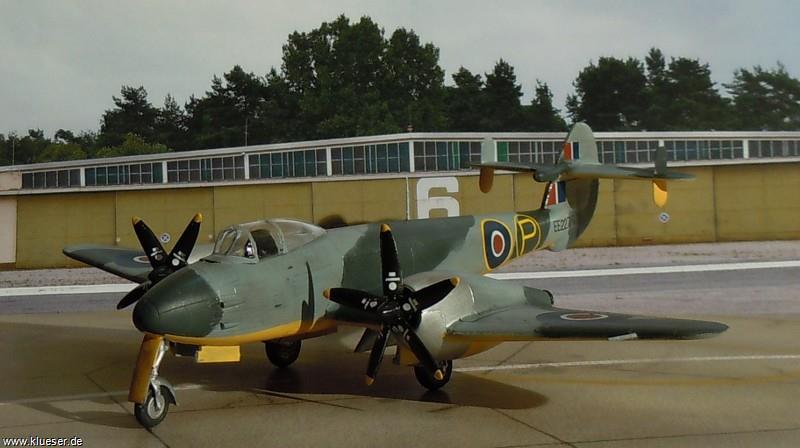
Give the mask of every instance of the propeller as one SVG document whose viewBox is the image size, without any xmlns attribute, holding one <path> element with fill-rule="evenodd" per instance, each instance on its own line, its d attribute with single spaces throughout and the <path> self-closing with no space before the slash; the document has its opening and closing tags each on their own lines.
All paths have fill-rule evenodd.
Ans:
<svg viewBox="0 0 800 448">
<path fill-rule="evenodd" d="M 157 237 L 144 221 L 137 217 L 132 217 L 134 231 L 153 269 L 148 275 L 148 280 L 142 283 L 125 295 L 117 305 L 117 309 L 122 309 L 136 302 L 145 294 L 148 289 L 171 274 L 187 265 L 189 256 L 196 242 L 202 220 L 202 214 L 197 213 L 188 224 L 176 243 L 171 252 L 167 254 Z"/>
<path fill-rule="evenodd" d="M 422 310 L 435 305 L 450 293 L 459 284 L 459 278 L 455 277 L 439 281 L 419 290 L 415 291 L 404 285 L 395 242 L 390 227 L 382 223 L 380 231 L 380 248 L 383 295 L 377 296 L 361 290 L 346 288 L 331 288 L 324 291 L 324 296 L 339 305 L 364 311 L 374 315 L 381 324 L 370 354 L 366 372 L 366 384 L 371 385 L 374 381 L 388 343 L 389 336 L 394 335 L 397 340 L 405 343 L 420 363 L 438 380 L 443 379 L 443 373 L 435 359 L 414 330 L 419 324 Z"/>
</svg>

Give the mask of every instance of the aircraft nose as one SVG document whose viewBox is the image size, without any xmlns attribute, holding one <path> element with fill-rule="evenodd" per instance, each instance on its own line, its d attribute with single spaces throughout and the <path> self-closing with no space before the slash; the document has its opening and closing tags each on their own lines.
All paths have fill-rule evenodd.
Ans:
<svg viewBox="0 0 800 448">
<path fill-rule="evenodd" d="M 203 277 L 189 267 L 180 270 L 170 275 L 147 291 L 135 306 L 133 313 L 133 322 L 137 329 L 143 332 L 181 336 L 198 337 L 206 336 L 219 323 L 222 316 L 222 310 L 218 296 Z"/>
</svg>

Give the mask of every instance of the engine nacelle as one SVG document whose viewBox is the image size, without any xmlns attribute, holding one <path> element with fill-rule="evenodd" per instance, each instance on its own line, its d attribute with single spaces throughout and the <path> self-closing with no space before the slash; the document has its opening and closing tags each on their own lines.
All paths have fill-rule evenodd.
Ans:
<svg viewBox="0 0 800 448">
<path fill-rule="evenodd" d="M 451 360 L 477 353 L 468 341 L 461 341 L 445 338 L 447 327 L 454 322 L 475 312 L 475 302 L 472 289 L 467 282 L 462 281 L 440 302 L 426 309 L 422 312 L 419 326 L 414 330 L 436 360 Z M 414 275 L 404 279 L 407 285 L 417 290 L 441 280 L 452 277 L 452 274 L 432 271 Z M 401 363 L 411 364 L 415 362 L 414 356 L 400 356 Z"/>
</svg>

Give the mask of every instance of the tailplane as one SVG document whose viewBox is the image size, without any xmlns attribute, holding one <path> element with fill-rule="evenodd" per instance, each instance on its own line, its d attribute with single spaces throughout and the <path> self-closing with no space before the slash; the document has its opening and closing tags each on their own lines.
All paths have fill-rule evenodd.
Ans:
<svg viewBox="0 0 800 448">
<path fill-rule="evenodd" d="M 657 150 L 655 156 L 655 166 L 651 168 L 635 168 L 599 163 L 596 143 L 590 127 L 584 123 L 577 123 L 571 129 L 565 141 L 559 158 L 555 165 L 546 165 L 501 161 L 472 164 L 480 169 L 480 186 L 482 191 L 488 192 L 491 188 L 494 171 L 501 170 L 531 173 L 536 182 L 549 182 L 543 202 L 543 206 L 553 199 L 549 194 L 553 189 L 566 192 L 567 197 L 572 200 L 571 188 L 559 187 L 559 183 L 580 179 L 595 180 L 603 178 L 614 179 L 647 180 L 652 182 L 654 202 L 660 207 L 665 206 L 667 199 L 667 181 L 694 179 L 692 175 L 678 172 L 667 169 L 665 148 L 661 145 Z M 590 190 L 582 193 L 597 193 Z"/>
</svg>

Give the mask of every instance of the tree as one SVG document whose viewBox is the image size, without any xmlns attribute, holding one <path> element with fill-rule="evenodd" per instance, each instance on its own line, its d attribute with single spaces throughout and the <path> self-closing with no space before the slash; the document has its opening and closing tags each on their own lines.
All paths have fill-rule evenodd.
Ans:
<svg viewBox="0 0 800 448">
<path fill-rule="evenodd" d="M 191 97 L 186 106 L 186 125 L 188 132 L 192 136 L 194 148 L 208 148 L 232 146 L 242 146 L 268 142 L 270 137 L 265 134 L 263 123 L 260 119 L 266 92 L 266 85 L 264 79 L 252 73 L 245 72 L 240 66 L 236 65 L 221 78 L 216 76 L 212 78 L 211 90 L 202 98 Z"/>
<path fill-rule="evenodd" d="M 174 150 L 184 150 L 190 148 L 190 143 L 188 138 L 186 126 L 187 116 L 183 109 L 176 101 L 172 95 L 167 94 L 164 101 L 164 106 L 158 110 L 155 126 L 156 136 L 155 141 L 161 143 Z"/>
<path fill-rule="evenodd" d="M 735 114 L 735 124 L 738 129 L 759 130 L 800 130 L 800 81 L 787 73 L 784 66 L 779 62 L 775 69 L 766 70 L 756 65 L 751 71 L 743 68 L 736 70 L 733 82 L 725 85 L 733 99 L 733 107 Z"/>
<path fill-rule="evenodd" d="M 430 43 L 422 45 L 417 34 L 404 28 L 398 28 L 389 39 L 384 59 L 387 74 L 383 88 L 383 95 L 388 101 L 390 111 L 400 124 L 404 120 L 417 131 L 430 131 L 444 129 L 446 118 L 443 109 L 444 90 L 443 86 L 444 70 L 438 65 L 439 49 Z"/>
<path fill-rule="evenodd" d="M 501 58 L 495 65 L 492 72 L 486 74 L 486 81 L 483 92 L 484 102 L 483 117 L 481 121 L 481 129 L 491 131 L 513 131 L 522 130 L 524 121 L 520 101 L 522 95 L 521 86 L 517 84 L 513 67 Z"/>
<path fill-rule="evenodd" d="M 129 133 L 125 137 L 123 141 L 120 145 L 113 147 L 104 147 L 97 151 L 96 157 L 102 158 L 111 157 L 130 156 L 161 153 L 170 152 L 169 148 L 162 144 L 154 144 L 146 142 L 142 137 L 137 134 Z"/>
<path fill-rule="evenodd" d="M 480 130 L 481 121 L 483 110 L 483 80 L 480 74 L 473 74 L 462 66 L 452 76 L 455 86 L 446 88 L 446 105 L 448 124 L 449 129 L 453 131 L 475 131 Z"/>
<path fill-rule="evenodd" d="M 553 95 L 546 83 L 536 80 L 535 95 L 527 111 L 527 115 L 526 124 L 529 129 L 535 131 L 563 131 L 567 129 L 567 125 L 563 118 L 559 114 L 559 110 L 554 107 L 552 101 Z"/>
<path fill-rule="evenodd" d="M 647 71 L 647 106 L 645 114 L 643 118 L 642 128 L 649 130 L 662 130 L 667 129 L 667 123 L 669 119 L 668 112 L 669 104 L 671 100 L 669 90 L 669 82 L 666 67 L 666 62 L 663 54 L 659 48 L 651 48 L 645 59 Z"/>
<path fill-rule="evenodd" d="M 665 107 L 666 111 L 664 120 L 667 130 L 686 130 L 717 129 L 727 127 L 728 117 L 728 105 L 715 88 L 710 76 L 710 70 L 708 64 L 701 64 L 698 59 L 672 58 L 668 66 L 668 78 L 664 100 L 668 101 Z"/>
<path fill-rule="evenodd" d="M 567 107 L 572 121 L 585 121 L 596 130 L 630 130 L 639 128 L 645 114 L 647 100 L 646 89 L 646 80 L 642 64 L 638 59 L 630 58 L 624 61 L 613 57 L 601 57 L 596 65 L 591 63 L 580 72 L 574 83 L 576 94 L 568 96 Z"/>
<path fill-rule="evenodd" d="M 37 163 L 73 160 L 87 159 L 87 153 L 82 149 L 80 145 L 72 143 L 52 143 L 36 156 L 35 161 Z"/>
<path fill-rule="evenodd" d="M 114 146 L 122 143 L 126 134 L 131 133 L 139 135 L 147 141 L 154 141 L 156 134 L 156 121 L 159 111 L 147 100 L 147 91 L 142 87 L 121 86 L 121 97 L 112 97 L 115 105 L 114 109 L 107 110 L 103 115 L 99 138 L 101 146 Z"/>
</svg>

